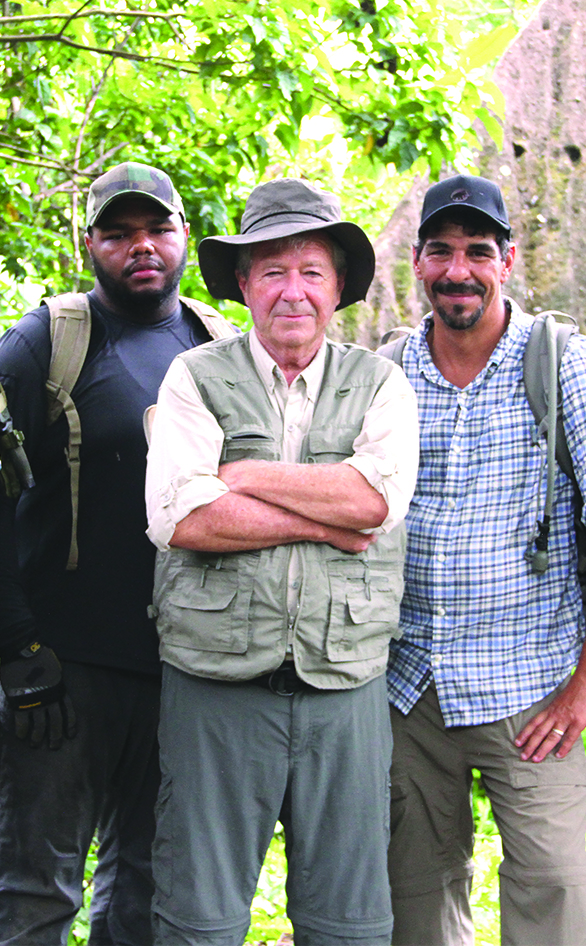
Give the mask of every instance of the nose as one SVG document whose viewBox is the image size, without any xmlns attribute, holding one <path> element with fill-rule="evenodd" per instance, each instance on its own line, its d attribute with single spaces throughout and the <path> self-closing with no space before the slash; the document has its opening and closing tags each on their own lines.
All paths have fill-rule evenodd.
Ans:
<svg viewBox="0 0 586 946">
<path fill-rule="evenodd" d="M 148 231 L 143 229 L 133 232 L 130 250 L 131 255 L 150 254 L 154 253 L 154 245 Z"/>
<path fill-rule="evenodd" d="M 290 270 L 285 274 L 284 285 L 282 291 L 282 297 L 285 301 L 293 303 L 301 301 L 305 298 L 305 290 L 302 277 L 298 270 Z"/>
<path fill-rule="evenodd" d="M 470 269 L 468 260 L 464 251 L 455 251 L 450 260 L 446 275 L 453 283 L 462 282 L 469 278 L 470 274 Z"/>
</svg>

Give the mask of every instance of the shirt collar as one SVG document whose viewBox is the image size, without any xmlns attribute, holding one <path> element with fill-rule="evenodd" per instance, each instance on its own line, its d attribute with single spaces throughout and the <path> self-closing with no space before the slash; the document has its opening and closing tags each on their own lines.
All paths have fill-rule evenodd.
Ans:
<svg viewBox="0 0 586 946">
<path fill-rule="evenodd" d="M 261 343 L 253 326 L 249 331 L 250 343 L 250 351 L 261 379 L 270 392 L 274 391 L 277 377 L 286 385 L 284 377 L 279 367 Z M 325 336 L 321 345 L 311 362 L 298 376 L 293 383 L 300 378 L 305 382 L 307 395 L 310 400 L 316 401 L 323 377 L 327 347 L 327 340 Z"/>
</svg>

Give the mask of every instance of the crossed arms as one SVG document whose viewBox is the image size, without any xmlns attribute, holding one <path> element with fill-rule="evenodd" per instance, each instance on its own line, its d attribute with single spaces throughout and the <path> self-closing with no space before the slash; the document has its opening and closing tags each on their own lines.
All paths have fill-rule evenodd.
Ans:
<svg viewBox="0 0 586 946">
<path fill-rule="evenodd" d="M 221 465 L 218 477 L 230 490 L 212 503 L 198 507 L 177 524 L 170 545 L 210 552 L 238 551 L 261 548 L 305 540 L 328 543 L 348 552 L 361 552 L 375 540 L 375 536 L 362 534 L 359 530 L 379 527 L 385 518 L 389 509 L 384 499 L 354 467 L 341 463 L 315 466 L 248 460 Z"/>
<path fill-rule="evenodd" d="M 310 464 L 242 460 L 217 467 L 223 444 L 223 432 L 214 416 L 207 410 L 192 379 L 180 360 L 173 363 L 161 388 L 148 464 L 146 494 L 149 523 L 148 537 L 162 550 L 172 546 L 215 552 L 254 549 L 300 541 L 327 542 L 346 551 L 361 552 L 375 539 L 360 529 L 387 531 L 404 518 L 415 486 L 418 457 L 418 419 L 414 393 L 401 371 L 393 372 L 380 389 L 367 412 L 361 432 L 354 445 L 354 456 L 344 463 Z"/>
</svg>

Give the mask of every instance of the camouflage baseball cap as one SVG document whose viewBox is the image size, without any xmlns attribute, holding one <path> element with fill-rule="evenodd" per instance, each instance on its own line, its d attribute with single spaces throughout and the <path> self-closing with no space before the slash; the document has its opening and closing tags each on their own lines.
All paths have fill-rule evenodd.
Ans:
<svg viewBox="0 0 586 946">
<path fill-rule="evenodd" d="M 157 168 L 134 162 L 125 162 L 112 168 L 95 180 L 89 190 L 86 213 L 86 227 L 89 228 L 95 224 L 105 209 L 116 199 L 125 195 L 131 195 L 147 197 L 162 205 L 170 213 L 179 213 L 185 222 L 185 212 L 181 198 L 175 189 L 171 180 L 165 172 Z"/>
</svg>

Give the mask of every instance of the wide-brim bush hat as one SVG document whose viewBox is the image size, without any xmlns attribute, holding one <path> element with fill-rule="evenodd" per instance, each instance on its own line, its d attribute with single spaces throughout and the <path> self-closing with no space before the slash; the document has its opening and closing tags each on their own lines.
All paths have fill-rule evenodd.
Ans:
<svg viewBox="0 0 586 946">
<path fill-rule="evenodd" d="M 345 282 L 338 309 L 365 298 L 374 274 L 375 264 L 374 250 L 367 236 L 358 225 L 341 220 L 341 209 L 339 200 L 335 195 L 317 188 L 307 181 L 299 179 L 279 179 L 258 186 L 250 194 L 242 217 L 240 234 L 229 236 L 216 236 L 205 238 L 198 247 L 200 268 L 210 294 L 216 299 L 228 299 L 245 304 L 235 273 L 238 248 L 296 235 L 316 233 L 330 236 L 347 252 Z"/>
</svg>

